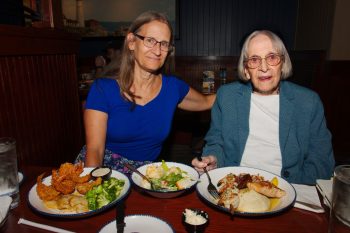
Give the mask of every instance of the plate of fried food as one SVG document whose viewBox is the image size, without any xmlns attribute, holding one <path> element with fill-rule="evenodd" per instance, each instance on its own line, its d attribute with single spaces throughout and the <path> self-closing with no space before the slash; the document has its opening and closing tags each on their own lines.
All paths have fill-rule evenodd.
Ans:
<svg viewBox="0 0 350 233">
<path fill-rule="evenodd" d="M 212 170 L 208 172 L 220 195 L 220 199 L 214 199 L 209 193 L 207 189 L 208 183 L 208 177 L 204 174 L 200 175 L 200 180 L 197 184 L 196 189 L 202 199 L 210 205 L 220 210 L 233 214 L 243 216 L 260 216 L 271 215 L 282 212 L 293 206 L 296 199 L 296 191 L 292 185 L 281 177 L 266 171 L 254 168 L 246 167 L 225 167 Z"/>
<path fill-rule="evenodd" d="M 94 215 L 103 211 L 113 206 L 127 196 L 130 190 L 130 182 L 127 176 L 115 170 L 111 170 L 111 175 L 103 179 L 100 177 L 94 177 L 90 174 L 95 168 L 84 168 L 82 163 L 73 164 L 71 163 L 64 163 L 57 169 L 53 169 L 51 175 L 44 178 L 44 173 L 37 177 L 37 183 L 31 189 L 28 194 L 28 203 L 33 210 L 41 214 L 48 216 L 66 218 L 79 218 Z"/>
</svg>

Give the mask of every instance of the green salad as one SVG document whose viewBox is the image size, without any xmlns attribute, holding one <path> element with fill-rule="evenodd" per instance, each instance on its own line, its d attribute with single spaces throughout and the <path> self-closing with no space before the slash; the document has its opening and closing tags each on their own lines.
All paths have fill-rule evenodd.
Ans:
<svg viewBox="0 0 350 233">
<path fill-rule="evenodd" d="M 192 180 L 189 176 L 187 172 L 175 166 L 170 167 L 166 164 L 164 160 L 163 160 L 160 166 L 154 165 L 149 165 L 146 170 L 146 176 L 152 181 L 153 185 L 156 190 L 169 191 L 175 191 L 187 188 L 190 184 Z M 147 182 L 143 182 L 143 186 L 150 189 L 150 184 Z"/>
<path fill-rule="evenodd" d="M 112 202 L 118 198 L 124 186 L 125 182 L 124 180 L 120 180 L 116 178 L 112 177 L 107 180 L 103 181 L 103 183 L 99 185 L 94 187 L 84 195 L 88 202 L 88 208 L 91 210 L 95 210 L 100 208 Z"/>
</svg>

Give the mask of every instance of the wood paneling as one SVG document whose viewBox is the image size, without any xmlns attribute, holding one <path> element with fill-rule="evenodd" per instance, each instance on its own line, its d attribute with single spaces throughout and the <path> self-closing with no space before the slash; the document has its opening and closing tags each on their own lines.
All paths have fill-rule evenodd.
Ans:
<svg viewBox="0 0 350 233">
<path fill-rule="evenodd" d="M 0 26 L 0 104 L 1 108 L 0 117 L 0 137 L 5 136 L 15 137 L 17 144 L 17 151 L 20 164 L 55 165 L 67 161 L 73 161 L 82 145 L 82 126 L 78 90 L 78 84 L 76 66 L 76 57 L 79 40 L 68 34 L 52 31 L 40 30 L 10 26 Z"/>
<path fill-rule="evenodd" d="M 328 125 L 333 137 L 333 143 L 335 156 L 338 164 L 350 164 L 350 151 L 349 153 L 350 137 L 349 131 L 350 129 L 350 110 L 349 106 L 350 96 L 349 88 L 350 84 L 350 76 L 347 68 L 350 67 L 350 61 L 327 61 L 325 65 L 325 71 L 320 78 L 319 82 L 320 94 L 325 106 L 325 113 Z"/>
<path fill-rule="evenodd" d="M 331 39 L 332 31 L 333 13 L 334 15 L 335 4 L 336 0 L 299 0 L 297 26 L 295 40 L 295 49 L 302 50 L 325 50 L 329 49 Z"/>
<path fill-rule="evenodd" d="M 7 25 L 0 25 L 0 49 L 1 47 L 0 55 L 4 56 L 17 55 L 32 55 L 51 54 L 55 54 L 74 53 L 78 53 L 79 44 L 79 39 L 81 38 L 76 35 L 66 33 L 62 31 L 58 31 L 53 29 L 43 29 L 20 27 L 13 26 Z"/>
<path fill-rule="evenodd" d="M 0 24 L 23 25 L 24 25 L 23 6 L 23 0 L 2 0 L 0 3 Z"/>
<path fill-rule="evenodd" d="M 233 57 L 225 56 L 227 57 L 211 56 L 175 56 L 175 74 L 185 81 L 197 90 L 201 91 L 202 80 L 203 76 L 203 71 L 210 70 L 214 71 L 215 75 L 216 88 L 220 85 L 219 77 L 219 71 L 221 67 L 226 68 L 227 72 L 227 82 L 231 82 L 237 79 L 237 67 L 238 57 Z"/>
<path fill-rule="evenodd" d="M 292 0 L 286 0 L 282 1 L 278 0 L 219 0 L 215 1 L 211 0 L 180 0 L 180 27 L 179 40 L 176 40 L 176 54 L 179 56 L 238 56 L 240 52 L 241 42 L 245 36 L 254 30 L 261 29 L 268 29 L 277 33 L 283 38 L 287 48 L 292 49 L 294 44 L 294 39 L 296 27 L 296 22 L 298 1 Z"/>
</svg>

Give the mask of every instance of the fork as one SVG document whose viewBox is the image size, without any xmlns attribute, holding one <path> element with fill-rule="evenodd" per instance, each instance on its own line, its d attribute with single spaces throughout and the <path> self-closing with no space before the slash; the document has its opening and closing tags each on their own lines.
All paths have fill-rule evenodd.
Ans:
<svg viewBox="0 0 350 233">
<path fill-rule="evenodd" d="M 133 166 L 127 163 L 123 164 L 129 169 L 139 175 L 148 182 L 150 183 L 151 187 L 152 190 L 156 190 L 156 188 L 154 186 L 153 182 L 147 177 L 138 170 Z"/>
<path fill-rule="evenodd" d="M 209 192 L 214 199 L 219 199 L 220 197 L 218 191 L 214 185 L 213 184 L 210 177 L 208 172 L 205 166 L 203 169 L 206 174 L 208 178 L 209 183 L 207 187 L 208 192 Z M 197 159 L 200 161 L 202 161 L 202 159 L 200 155 L 197 155 Z"/>
</svg>

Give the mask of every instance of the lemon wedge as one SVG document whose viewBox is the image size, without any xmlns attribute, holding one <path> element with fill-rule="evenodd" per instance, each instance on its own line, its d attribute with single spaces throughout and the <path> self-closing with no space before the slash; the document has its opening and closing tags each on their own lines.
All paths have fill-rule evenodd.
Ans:
<svg viewBox="0 0 350 233">
<path fill-rule="evenodd" d="M 280 198 L 270 198 L 270 205 L 269 209 L 272 210 L 274 210 L 280 203 Z"/>
<path fill-rule="evenodd" d="M 277 177 L 274 177 L 271 181 L 271 183 L 277 187 L 278 187 L 278 181 Z"/>
</svg>

